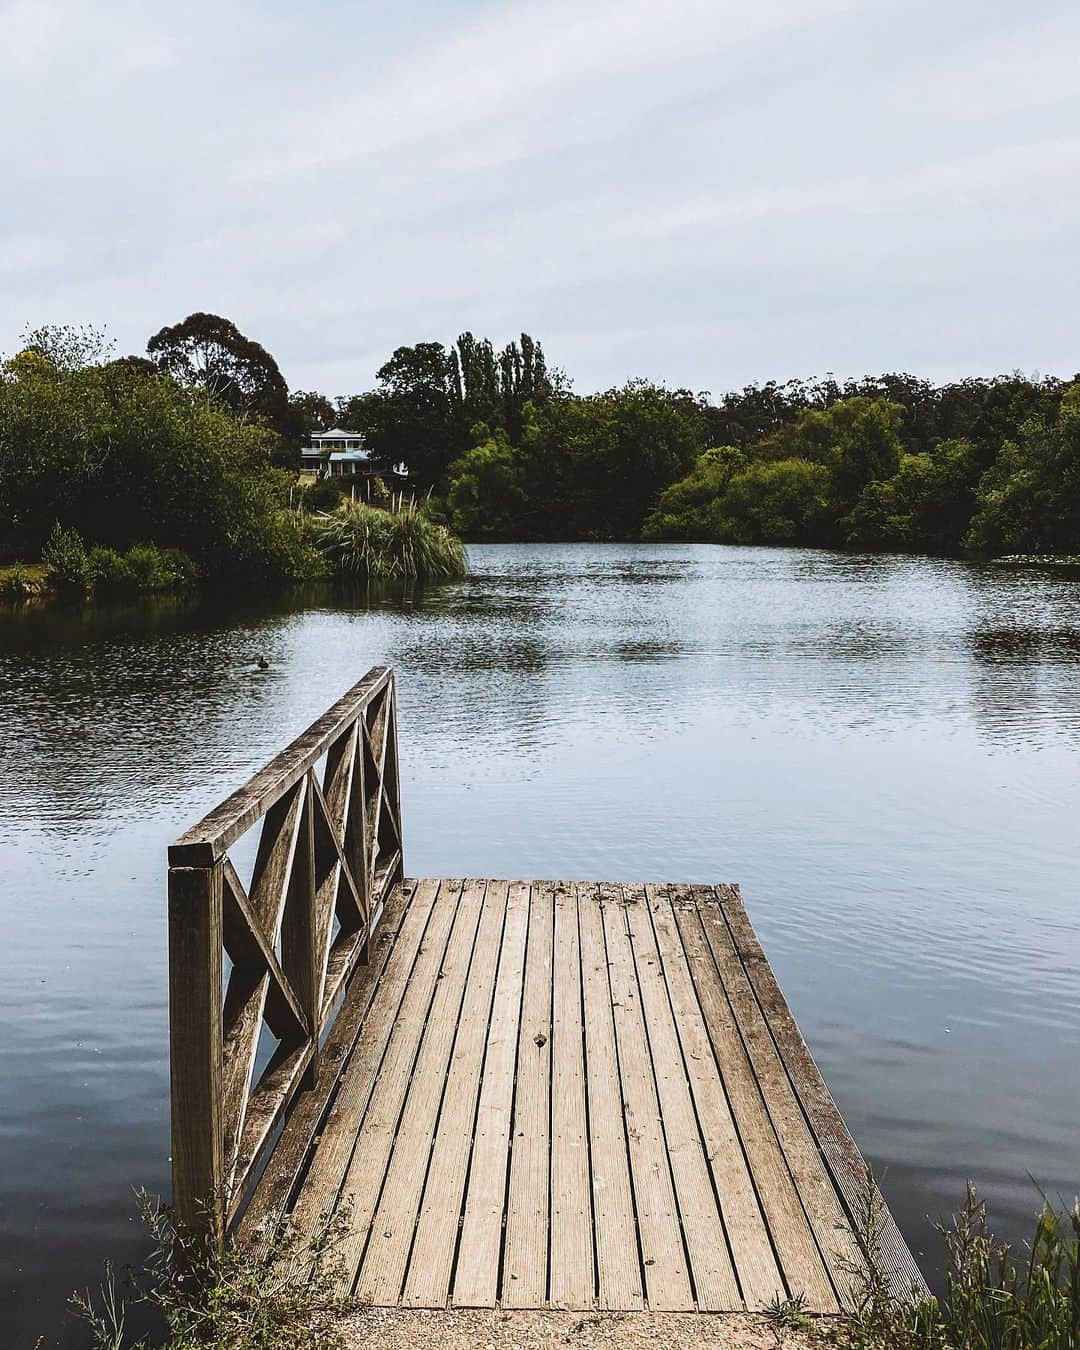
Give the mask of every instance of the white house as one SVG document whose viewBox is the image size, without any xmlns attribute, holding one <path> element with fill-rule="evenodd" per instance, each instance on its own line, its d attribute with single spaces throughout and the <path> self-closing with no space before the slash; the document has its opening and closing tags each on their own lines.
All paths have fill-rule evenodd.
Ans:
<svg viewBox="0 0 1080 1350">
<path fill-rule="evenodd" d="M 310 445 L 301 450 L 301 467 L 303 472 L 312 472 L 318 478 L 371 472 L 370 463 L 370 453 L 365 447 L 362 433 L 335 428 L 312 434 Z"/>
</svg>

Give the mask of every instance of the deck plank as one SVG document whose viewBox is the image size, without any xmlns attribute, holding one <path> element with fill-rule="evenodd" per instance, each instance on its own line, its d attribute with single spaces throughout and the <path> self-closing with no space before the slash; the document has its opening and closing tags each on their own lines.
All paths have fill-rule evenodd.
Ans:
<svg viewBox="0 0 1080 1350">
<path fill-rule="evenodd" d="M 471 879 L 464 885 L 455 923 L 406 1096 L 380 1201 L 372 1222 L 370 1239 L 358 1275 L 356 1293 L 362 1302 L 386 1305 L 399 1301 L 412 1242 L 456 1033 L 472 1010 L 463 1004 L 475 954 L 482 967 L 489 961 L 502 926 L 502 906 L 485 905 L 486 882 Z M 477 972 L 476 995 L 486 1021 L 489 990 L 485 969 Z"/>
<path fill-rule="evenodd" d="M 347 1230 L 335 1250 L 345 1273 L 339 1287 L 347 1293 L 363 1251 L 386 1172 L 401 1110 L 455 919 L 462 887 L 460 882 L 442 882 L 436 904 L 421 946 L 359 1129 L 342 1186 L 339 1210 Z"/>
<path fill-rule="evenodd" d="M 382 929 L 372 947 L 370 962 L 357 968 L 321 1056 L 321 1070 L 316 1090 L 303 1094 L 289 1120 L 238 1227 L 238 1239 L 253 1256 L 264 1256 L 273 1240 L 286 1207 L 303 1173 L 306 1160 L 323 1124 L 348 1082 L 348 1068 L 362 1032 L 368 1045 L 379 1043 L 380 1034 L 373 1008 L 377 998 L 383 998 L 382 1007 L 390 1007 L 405 982 L 401 973 L 409 950 L 414 950 L 429 907 L 422 898 L 412 905 L 416 882 L 408 881 L 394 887 L 384 914 Z"/>
<path fill-rule="evenodd" d="M 714 1183 L 743 1298 L 750 1309 L 761 1309 L 786 1294 L 765 1221 L 717 1067 L 677 927 L 668 887 L 646 886 L 650 898 L 655 937 L 674 1012 L 676 1026 Z"/>
<path fill-rule="evenodd" d="M 692 887 L 692 893 L 698 905 L 703 927 L 764 1095 L 772 1122 L 838 1297 L 844 1307 L 852 1307 L 852 1288 L 863 1254 L 855 1238 L 813 1136 L 781 1062 L 722 913 L 716 891 L 710 887 Z"/>
<path fill-rule="evenodd" d="M 662 1311 L 691 1311 L 695 1306 L 670 1168 L 670 1162 L 662 1130 L 655 1078 L 640 1004 L 635 967 L 621 889 L 607 884 L 600 886 L 600 900 L 608 958 L 620 1076 L 646 1290 L 650 1309 Z"/>
<path fill-rule="evenodd" d="M 698 1307 L 701 1311 L 740 1311 L 744 1305 L 734 1271 L 691 1095 L 649 911 L 650 903 L 643 886 L 622 887 L 650 1054 L 654 1071 L 664 1136 Z"/>
<path fill-rule="evenodd" d="M 326 1047 L 339 1076 L 300 1097 L 237 1235 L 264 1252 L 288 1199 L 301 1237 L 318 1238 L 336 1210 L 345 1232 L 341 1289 L 379 1306 L 586 1309 L 706 1312 L 765 1307 L 776 1297 L 803 1295 L 808 1311 L 827 1314 L 851 1303 L 853 1274 L 865 1259 L 852 1225 L 867 1184 L 864 1166 L 772 974 L 735 888 L 642 884 L 478 881 L 421 881 L 396 889 L 372 967 L 355 978 Z M 913 1259 L 886 1209 L 884 1259 L 896 1293 L 925 1289 Z"/>
<path fill-rule="evenodd" d="M 550 1302 L 553 1306 L 584 1310 L 595 1305 L 593 1229 L 585 1090 L 582 968 L 576 887 L 559 884 L 555 889 L 552 1043 L 551 1238 Z"/>
<path fill-rule="evenodd" d="M 509 1185 L 506 1203 L 505 1247 L 501 1299 L 506 1308 L 540 1308 L 547 1302 L 550 1215 L 551 1109 L 552 960 L 554 916 L 554 888 L 551 882 L 540 882 L 532 886 L 527 951 L 518 1048 Z"/>
<path fill-rule="evenodd" d="M 928 1287 L 861 1155 L 837 1107 L 783 995 L 746 912 L 737 886 L 716 886 L 716 890 L 734 942 L 788 1073 L 805 1109 L 850 1216 L 859 1216 L 871 1202 L 877 1213 L 880 1228 L 878 1256 L 891 1281 L 895 1298 L 928 1295 Z"/>
<path fill-rule="evenodd" d="M 629 1165 L 628 1145 L 622 1103 L 610 983 L 600 901 L 596 885 L 577 886 L 585 1032 L 589 1144 L 599 1307 L 607 1311 L 643 1308 L 643 1282 Z"/>
<path fill-rule="evenodd" d="M 354 1149 L 357 1131 L 368 1105 L 383 1056 L 412 985 L 410 978 L 426 940 L 430 946 L 438 937 L 427 934 L 441 885 L 437 880 L 418 881 L 387 960 L 383 976 L 351 1057 L 345 1064 L 341 1084 L 315 1146 L 313 1156 L 291 1212 L 291 1222 L 302 1238 L 316 1238 L 331 1216 Z"/>
<path fill-rule="evenodd" d="M 681 937 L 719 1071 L 726 1088 L 733 1115 L 789 1295 L 803 1296 L 816 1312 L 837 1312 L 839 1305 L 778 1141 L 754 1070 L 742 1042 L 704 932 L 696 904 L 689 898 L 673 905 Z"/>
<path fill-rule="evenodd" d="M 435 1133 L 430 1164 L 401 1302 L 407 1306 L 435 1308 L 447 1306 L 464 1192 L 493 1010 L 492 1002 L 500 954 L 523 944 L 528 911 L 519 891 L 508 904 L 508 882 L 490 881 L 449 1072 L 443 1104 Z"/>
<path fill-rule="evenodd" d="M 515 881 L 509 885 L 507 920 L 492 1010 L 456 1268 L 454 1272 L 452 1302 L 457 1307 L 494 1307 L 497 1300 L 514 1084 L 530 896 L 529 884 Z"/>
</svg>

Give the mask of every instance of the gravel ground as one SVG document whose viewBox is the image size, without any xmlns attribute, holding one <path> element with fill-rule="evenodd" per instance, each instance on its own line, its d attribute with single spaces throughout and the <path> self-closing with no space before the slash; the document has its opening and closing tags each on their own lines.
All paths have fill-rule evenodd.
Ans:
<svg viewBox="0 0 1080 1350">
<path fill-rule="evenodd" d="M 350 1317 L 343 1328 L 349 1350 L 478 1350 L 545 1350 L 549 1347 L 617 1347 L 622 1350 L 662 1346 L 664 1350 L 689 1350 L 708 1346 L 716 1350 L 819 1350 L 825 1339 L 819 1335 L 786 1329 L 775 1332 L 765 1318 L 748 1314 L 590 1313 L 450 1310 L 431 1311 L 371 1307 Z"/>
</svg>

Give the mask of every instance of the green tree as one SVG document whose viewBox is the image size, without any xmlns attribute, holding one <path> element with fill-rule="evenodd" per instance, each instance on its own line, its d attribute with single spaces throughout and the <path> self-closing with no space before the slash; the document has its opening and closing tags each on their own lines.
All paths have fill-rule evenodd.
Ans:
<svg viewBox="0 0 1080 1350">
<path fill-rule="evenodd" d="M 417 488 L 425 490 L 440 483 L 449 463 L 468 447 L 456 370 L 456 361 L 439 342 L 428 342 L 398 348 L 378 372 L 379 387 L 369 405 L 369 433 L 374 453 L 383 468 L 404 461 Z"/>
<path fill-rule="evenodd" d="M 710 537 L 718 542 L 750 544 L 819 545 L 830 542 L 831 528 L 835 515 L 830 471 L 825 465 L 801 459 L 785 459 L 768 462 L 754 462 L 733 476 L 706 513 Z"/>
<path fill-rule="evenodd" d="M 902 447 L 899 432 L 905 415 L 902 407 L 885 399 L 857 396 L 837 402 L 824 411 L 812 410 L 801 414 L 790 429 L 776 438 L 775 445 L 759 452 L 779 458 L 797 458 L 825 465 L 831 470 L 835 495 L 839 508 L 844 509 L 853 504 L 867 484 L 892 477 L 898 468 Z"/>
<path fill-rule="evenodd" d="M 186 389 L 199 390 L 239 417 L 259 417 L 275 430 L 286 449 L 294 450 L 303 436 L 303 423 L 289 403 L 287 384 L 274 358 L 263 346 L 242 334 L 232 322 L 220 316 L 201 312 L 191 314 L 179 324 L 164 327 L 149 340 L 146 351 L 160 370 Z"/>
<path fill-rule="evenodd" d="M 638 380 L 590 397 L 566 399 L 548 429 L 556 444 L 548 446 L 548 458 L 563 457 L 562 471 L 554 475 L 571 532 L 584 537 L 627 539 L 639 537 L 644 521 L 663 489 L 689 471 L 703 447 L 704 426 L 697 403 L 687 391 L 672 391 L 644 380 Z"/>
<path fill-rule="evenodd" d="M 293 475 L 270 466 L 271 433 L 259 423 L 239 421 L 216 403 L 168 378 L 118 362 L 58 368 L 37 350 L 20 354 L 0 371 L 0 537 L 11 552 L 36 557 L 56 522 L 92 543 L 120 549 L 145 540 L 185 551 L 209 574 L 298 575 L 308 570 L 312 560 L 285 505 Z"/>
<path fill-rule="evenodd" d="M 335 425 L 337 418 L 335 406 L 327 396 L 321 393 L 312 391 L 294 391 L 289 397 L 289 403 L 293 413 L 298 431 L 306 445 L 314 433 L 327 430 Z"/>
<path fill-rule="evenodd" d="M 1004 442 L 993 466 L 982 476 L 977 493 L 977 508 L 964 544 L 972 551 L 984 554 L 1041 553 L 1080 554 L 1080 383 L 1075 384 L 1062 398 L 1057 418 L 1035 417 L 1024 425 L 1017 440 Z"/>
<path fill-rule="evenodd" d="M 871 550 L 886 549 L 946 554 L 959 552 L 975 506 L 975 492 L 980 476 L 980 457 L 977 447 L 965 440 L 941 441 L 930 453 L 903 455 L 897 473 L 888 479 L 867 484 L 843 526 L 847 545 Z"/>
<path fill-rule="evenodd" d="M 710 512 L 716 500 L 727 488 L 734 474 L 746 468 L 747 462 L 745 455 L 733 445 L 707 449 L 701 454 L 690 473 L 664 490 L 645 523 L 642 533 L 643 539 L 660 539 L 706 541 L 712 539 L 713 527 Z"/>
<path fill-rule="evenodd" d="M 506 539 L 520 536 L 526 497 L 523 485 L 523 464 L 521 452 L 510 444 L 507 433 L 499 427 L 493 434 L 485 425 L 477 428 L 479 443 L 450 465 L 447 475 L 446 508 L 450 525 L 454 532 L 468 539 Z"/>
</svg>

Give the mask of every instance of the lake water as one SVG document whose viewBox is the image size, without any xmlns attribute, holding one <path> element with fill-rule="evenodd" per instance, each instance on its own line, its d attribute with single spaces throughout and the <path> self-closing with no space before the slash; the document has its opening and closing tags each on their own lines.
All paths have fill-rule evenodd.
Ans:
<svg viewBox="0 0 1080 1350">
<path fill-rule="evenodd" d="M 75 1343 L 62 1306 L 71 1288 L 97 1280 L 104 1256 L 122 1265 L 143 1250 L 130 1187 L 168 1188 L 165 848 L 170 839 L 232 789 L 376 662 L 398 671 L 407 870 L 414 874 L 740 881 L 759 934 L 828 1082 L 915 1252 L 932 1249 L 931 1226 L 975 1179 L 1003 1235 L 1022 1236 L 1038 1200 L 1029 1173 L 1053 1196 L 1072 1197 L 1080 1176 L 1080 583 L 1066 576 L 922 559 L 697 546 L 475 546 L 469 580 L 408 595 L 341 602 L 326 592 L 240 604 L 158 601 L 113 608 L 0 610 L 0 673 L 4 734 L 0 790 L 0 1343 Z"/>
</svg>

